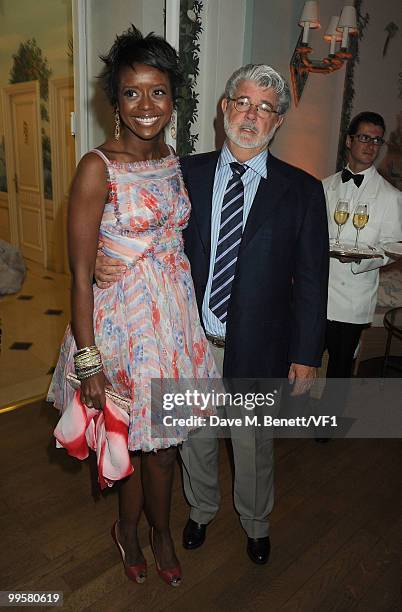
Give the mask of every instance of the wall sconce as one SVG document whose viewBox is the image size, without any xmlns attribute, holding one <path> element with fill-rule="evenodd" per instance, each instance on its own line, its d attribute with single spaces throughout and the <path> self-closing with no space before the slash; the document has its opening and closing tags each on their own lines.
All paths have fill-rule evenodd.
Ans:
<svg viewBox="0 0 402 612">
<path fill-rule="evenodd" d="M 318 9 L 318 2 L 314 0 L 310 0 L 305 2 L 299 24 L 304 30 L 296 50 L 300 58 L 300 63 L 299 70 L 307 72 L 320 73 L 330 73 L 341 68 L 344 62 L 353 56 L 348 50 L 349 35 L 356 35 L 358 32 L 356 20 L 356 11 L 354 6 L 344 6 L 341 13 L 340 17 L 336 16 L 331 17 L 329 24 L 324 36 L 324 39 L 330 43 L 329 55 L 321 60 L 311 59 L 309 56 L 313 50 L 308 44 L 309 30 L 312 29 L 320 28 Z M 340 48 L 336 51 L 337 43 L 340 43 Z"/>
</svg>

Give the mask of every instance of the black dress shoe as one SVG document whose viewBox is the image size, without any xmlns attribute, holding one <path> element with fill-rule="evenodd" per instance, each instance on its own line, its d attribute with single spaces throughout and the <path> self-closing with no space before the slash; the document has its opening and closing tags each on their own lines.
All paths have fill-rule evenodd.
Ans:
<svg viewBox="0 0 402 612">
<path fill-rule="evenodd" d="M 247 552 L 249 557 L 254 563 L 262 565 L 267 563 L 269 557 L 270 551 L 270 539 L 267 535 L 267 537 L 257 538 L 252 538 L 248 537 L 247 548 Z"/>
<path fill-rule="evenodd" d="M 195 549 L 201 546 L 204 542 L 206 535 L 206 531 L 207 525 L 195 522 L 190 518 L 187 523 L 183 531 L 183 545 L 185 549 Z"/>
</svg>

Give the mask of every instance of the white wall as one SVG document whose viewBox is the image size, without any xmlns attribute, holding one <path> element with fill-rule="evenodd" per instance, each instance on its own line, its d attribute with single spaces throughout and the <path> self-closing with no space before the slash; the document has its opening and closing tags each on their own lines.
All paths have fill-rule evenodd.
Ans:
<svg viewBox="0 0 402 612">
<path fill-rule="evenodd" d="M 201 13 L 203 29 L 201 40 L 200 65 L 200 72 L 197 84 L 197 90 L 199 94 L 198 119 L 191 132 L 200 134 L 197 144 L 197 152 L 205 152 L 216 148 L 216 136 L 214 126 L 214 121 L 217 115 L 217 108 L 218 102 L 224 90 L 224 86 L 231 73 L 243 63 L 244 38 L 247 0 L 207 0 Z"/>
<path fill-rule="evenodd" d="M 97 77 L 101 70 L 103 65 L 98 55 L 106 53 L 113 43 L 116 35 L 129 28 L 132 23 L 145 35 L 151 31 L 164 36 L 164 24 L 163 13 L 165 4 L 164 0 L 73 0 L 76 101 L 77 115 L 77 160 L 89 149 L 102 143 L 113 131 L 113 111 L 100 89 Z"/>
<path fill-rule="evenodd" d="M 355 70 L 355 95 L 353 103 L 353 114 L 368 110 L 380 113 L 384 117 L 387 128 L 387 136 L 397 126 L 397 114 L 402 110 L 402 99 L 398 97 L 398 84 L 399 74 L 402 70 L 402 0 L 389 0 L 382 2 L 375 0 L 364 0 L 363 12 L 369 12 L 370 20 L 364 32 L 364 36 L 360 45 L 360 61 Z M 387 35 L 385 28 L 390 22 L 395 23 L 400 27 L 394 38 L 390 40 L 386 56 L 382 56 L 384 45 Z M 382 157 L 386 152 L 386 147 L 382 147 Z"/>
<path fill-rule="evenodd" d="M 335 171 L 342 103 L 345 68 L 328 75 L 310 73 L 298 107 L 293 104 L 271 147 L 274 154 L 286 161 L 304 169 L 321 179 Z M 303 7 L 303 0 L 254 0 L 254 16 L 252 58 L 253 63 L 268 63 L 278 70 L 290 84 L 289 63 L 301 30 L 298 23 Z M 328 54 L 328 43 L 322 40 L 322 36 L 331 15 L 339 14 L 343 5 L 341 0 L 321 0 L 320 5 L 320 14 L 321 30 L 310 31 L 310 43 L 314 50 L 313 57 L 320 59 Z"/>
<path fill-rule="evenodd" d="M 211 150 L 222 143 L 221 123 L 218 119 L 219 133 L 215 133 L 214 120 L 217 116 L 217 105 L 227 79 L 234 70 L 245 63 L 266 63 L 273 66 L 290 82 L 289 63 L 301 30 L 298 25 L 304 0 L 208 0 L 204 5 L 202 20 L 204 30 L 201 42 L 200 76 L 198 82 L 198 91 L 200 95 L 199 118 L 193 132 L 200 134 L 196 152 Z M 335 169 L 343 91 L 345 68 L 331 75 L 310 74 L 298 107 L 292 106 L 272 146 L 272 152 L 292 164 L 303 168 L 320 178 L 332 173 Z M 324 30 L 314 32 L 311 39 L 315 52 L 314 57 L 325 57 L 328 52 L 328 45 L 321 38 L 331 15 L 339 13 L 342 7 L 342 0 L 322 0 L 321 5 L 321 22 Z"/>
</svg>

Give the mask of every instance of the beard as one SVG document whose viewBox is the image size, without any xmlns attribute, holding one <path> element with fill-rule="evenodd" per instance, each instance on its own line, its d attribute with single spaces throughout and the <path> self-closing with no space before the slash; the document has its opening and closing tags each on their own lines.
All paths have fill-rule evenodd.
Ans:
<svg viewBox="0 0 402 612">
<path fill-rule="evenodd" d="M 258 130 L 254 122 L 245 119 L 240 125 L 232 126 L 226 113 L 224 113 L 224 128 L 227 138 L 239 147 L 248 149 L 261 148 L 265 148 L 271 140 L 276 132 L 277 126 L 274 126 L 268 134 L 262 135 L 258 135 Z M 251 138 L 249 134 L 243 136 L 240 129 L 251 129 L 255 134 L 255 138 Z"/>
</svg>

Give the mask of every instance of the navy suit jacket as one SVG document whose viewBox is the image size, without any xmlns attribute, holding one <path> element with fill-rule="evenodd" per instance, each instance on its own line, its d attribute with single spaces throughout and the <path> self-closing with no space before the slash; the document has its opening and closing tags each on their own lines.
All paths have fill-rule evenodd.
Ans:
<svg viewBox="0 0 402 612">
<path fill-rule="evenodd" d="M 227 315 L 224 376 L 230 378 L 267 378 L 286 377 L 291 362 L 314 366 L 320 365 L 324 342 L 326 319 L 329 253 L 327 221 L 325 198 L 321 182 L 305 172 L 281 161 L 269 153 L 267 161 L 267 179 L 261 178 L 243 233 Z M 212 195 L 215 171 L 220 151 L 184 157 L 180 160 L 183 176 L 191 201 L 192 210 L 188 226 L 184 231 L 185 250 L 190 262 L 200 316 L 210 265 L 211 223 Z"/>
</svg>

